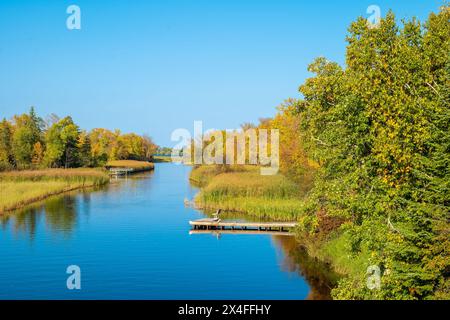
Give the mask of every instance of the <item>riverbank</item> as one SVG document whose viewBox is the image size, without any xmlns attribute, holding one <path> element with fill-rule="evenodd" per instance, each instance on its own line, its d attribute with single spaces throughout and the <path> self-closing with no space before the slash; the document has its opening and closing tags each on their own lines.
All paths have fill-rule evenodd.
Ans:
<svg viewBox="0 0 450 320">
<path fill-rule="evenodd" d="M 259 167 L 253 166 L 202 166 L 194 168 L 191 173 L 190 178 L 191 182 L 201 188 L 201 190 L 194 200 L 197 207 L 204 209 L 221 209 L 225 211 L 244 213 L 253 216 L 264 219 L 274 219 L 282 221 L 290 221 L 298 219 L 300 213 L 302 204 L 296 184 L 280 174 L 272 176 L 264 176 L 260 175 Z"/>
<path fill-rule="evenodd" d="M 345 222 L 341 219 L 331 217 L 319 212 L 313 226 L 311 225 L 310 216 L 305 214 L 307 202 L 304 197 L 304 193 L 298 185 L 281 174 L 270 176 L 260 176 L 258 167 L 254 166 L 203 166 L 195 167 L 191 172 L 190 181 L 201 189 L 194 201 L 199 208 L 209 210 L 221 209 L 225 211 L 236 212 L 263 219 L 272 219 L 282 221 L 299 221 L 299 226 L 296 231 L 297 243 L 306 250 L 312 259 L 316 259 L 329 265 L 340 277 L 344 277 L 353 281 L 363 281 L 367 264 L 370 258 L 368 252 L 362 252 L 359 256 L 350 255 L 348 248 L 349 239 L 347 234 L 343 231 L 346 227 L 340 228 Z M 311 233 L 312 228 L 315 232 Z M 339 297 L 336 293 L 335 298 Z"/>
<path fill-rule="evenodd" d="M 18 171 L 0 172 L 0 214 L 18 209 L 35 202 L 40 201 L 48 197 L 70 191 L 78 189 L 103 185 L 109 183 L 109 178 L 107 173 L 104 169 L 99 169 L 77 168 L 79 169 L 55 169 L 33 170 Z"/>
<path fill-rule="evenodd" d="M 48 197 L 83 188 L 99 186 L 107 184 L 109 180 L 108 172 L 102 168 L 74 168 L 72 169 L 53 169 L 31 170 L 0 172 L 0 214 L 19 209 L 30 204 L 46 199 Z M 154 164 L 146 161 L 125 160 L 109 161 L 105 166 L 106 169 L 115 168 L 129 168 L 134 173 L 154 170 Z"/>
</svg>

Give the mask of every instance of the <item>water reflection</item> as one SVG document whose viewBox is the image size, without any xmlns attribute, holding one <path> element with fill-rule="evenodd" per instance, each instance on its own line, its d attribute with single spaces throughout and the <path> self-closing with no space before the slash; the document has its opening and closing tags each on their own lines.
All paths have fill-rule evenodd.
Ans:
<svg viewBox="0 0 450 320">
<path fill-rule="evenodd" d="M 76 206 L 76 202 L 74 197 L 70 195 L 66 195 L 61 197 L 51 199 L 45 203 L 44 208 L 46 223 L 50 230 L 57 233 L 61 233 L 65 235 L 65 236 L 69 236 L 76 224 L 77 216 Z"/>
<path fill-rule="evenodd" d="M 310 287 L 310 291 L 307 298 L 309 300 L 331 300 L 331 289 L 336 286 L 339 276 L 331 269 L 329 265 L 309 256 L 305 249 L 298 243 L 294 236 L 280 235 L 272 235 L 271 238 L 280 260 L 280 267 L 283 272 L 296 272 L 307 281 Z M 224 212 L 220 215 L 222 220 L 243 221 L 271 221 L 268 219 L 261 219 L 233 212 Z M 219 230 L 214 230 L 211 234 L 219 240 L 225 232 Z M 243 236 L 253 236 L 251 233 L 244 231 L 240 233 L 236 232 L 234 233 Z M 206 216 L 211 216 L 214 211 L 209 210 L 205 211 Z"/>
<path fill-rule="evenodd" d="M 304 248 L 303 249 L 293 237 L 279 236 L 273 236 L 272 239 L 275 246 L 283 251 L 282 257 L 281 270 L 288 272 L 298 272 L 309 284 L 311 289 L 306 300 L 331 300 L 331 290 L 336 284 L 339 277 L 327 264 L 321 262 L 316 259 L 309 256 Z"/>
<path fill-rule="evenodd" d="M 22 235 L 27 235 L 30 241 L 34 240 L 37 231 L 36 228 L 42 218 L 47 228 L 56 235 L 61 235 L 68 238 L 76 226 L 81 212 L 87 217 L 90 215 L 90 207 L 92 194 L 100 191 L 103 196 L 113 198 L 123 192 L 124 187 L 130 194 L 135 194 L 139 188 L 139 181 L 142 179 L 148 179 L 153 175 L 153 171 L 144 173 L 136 174 L 131 177 L 127 177 L 116 179 L 112 179 L 110 184 L 102 187 L 94 187 L 83 190 L 73 191 L 65 194 L 50 197 L 45 200 L 30 205 L 25 208 L 14 211 L 4 215 L 0 215 L 0 225 L 1 229 L 6 230 L 10 224 L 14 232 L 17 236 Z"/>
<path fill-rule="evenodd" d="M 33 208 L 16 212 L 5 215 L 0 216 L 1 220 L 2 229 L 6 230 L 10 224 L 13 224 L 13 229 L 15 234 L 25 233 L 29 235 L 30 240 L 33 240 L 36 232 L 36 227 L 41 214 L 40 210 Z"/>
<path fill-rule="evenodd" d="M 45 224 L 49 230 L 57 234 L 61 234 L 68 237 L 76 225 L 78 216 L 77 207 L 78 198 L 72 193 L 51 197 L 42 202 L 33 205 L 24 209 L 13 212 L 6 215 L 2 216 L 0 221 L 3 229 L 5 229 L 11 224 L 15 234 L 20 235 L 26 234 L 32 242 L 36 234 L 38 224 L 41 219 L 45 219 Z M 88 206 L 89 202 L 89 194 L 84 192 L 81 198 L 83 203 Z"/>
<path fill-rule="evenodd" d="M 0 255 L 7 257 L 0 266 L 0 288 L 6 286 L 22 288 L 24 280 L 27 284 L 27 290 L 0 291 L 0 297 L 31 298 L 71 298 L 70 293 L 60 286 L 58 275 L 65 276 L 65 268 L 68 261 L 84 265 L 90 277 L 89 284 L 93 290 L 82 291 L 82 298 L 235 298 L 291 298 L 328 299 L 336 278 L 326 266 L 309 257 L 298 245 L 293 236 L 225 235 L 218 243 L 205 236 L 189 236 L 189 220 L 202 217 L 203 213 L 183 206 L 184 197 L 192 198 L 198 190 L 187 183 L 188 169 L 162 163 L 155 173 L 142 174 L 115 181 L 105 187 L 80 191 L 52 197 L 21 210 L 0 217 Z M 253 220 L 247 216 L 225 212 L 221 218 L 236 220 Z M 113 266 L 114 272 L 105 274 L 104 265 Z M 245 283 L 250 271 L 255 280 L 250 284 Z M 252 259 L 237 259 L 252 254 Z M 214 289 L 219 286 L 228 288 L 220 291 Z M 22 268 L 32 262 L 33 268 Z M 224 277 L 217 277 L 217 269 Z M 258 279 L 265 279 L 263 287 Z M 237 280 L 230 284 L 228 278 Z"/>
</svg>

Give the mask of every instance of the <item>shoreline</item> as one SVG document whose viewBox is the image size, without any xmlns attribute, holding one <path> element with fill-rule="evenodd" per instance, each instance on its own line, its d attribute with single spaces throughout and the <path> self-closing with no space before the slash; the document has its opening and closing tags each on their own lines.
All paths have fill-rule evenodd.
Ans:
<svg viewBox="0 0 450 320">
<path fill-rule="evenodd" d="M 46 199 L 51 197 L 60 195 L 83 189 L 87 189 L 92 188 L 98 186 L 98 185 L 93 184 L 91 185 L 83 185 L 69 188 L 60 190 L 33 198 L 26 200 L 11 207 L 8 207 L 0 209 L 0 216 L 12 213 L 14 211 L 23 209 L 38 202 L 46 200 Z M 102 184 L 105 185 L 107 184 Z"/>
<path fill-rule="evenodd" d="M 18 210 L 22 209 L 37 202 L 42 201 L 50 197 L 81 189 L 105 185 L 111 183 L 108 171 L 102 168 L 75 168 L 71 169 L 20 170 L 3 172 L 0 173 L 0 193 L 3 199 L 16 195 L 17 201 L 5 204 L 0 201 L 0 216 Z M 126 167 L 134 169 L 129 174 L 153 171 L 155 167 L 154 163 L 130 160 L 121 160 L 117 161 L 113 161 L 106 165 L 105 168 L 115 168 Z M 33 190 L 39 190 L 48 188 L 47 192 L 40 193 Z M 23 195 L 27 192 L 33 192 L 29 197 Z"/>
<path fill-rule="evenodd" d="M 201 210 L 214 210 L 221 209 L 226 212 L 242 214 L 251 218 L 270 220 L 298 221 L 300 226 L 302 220 L 305 216 L 301 213 L 303 201 L 300 197 L 294 200 L 290 198 L 265 197 L 261 195 L 255 195 L 250 197 L 242 195 L 238 199 L 239 190 L 246 187 L 244 182 L 244 186 L 238 185 L 227 184 L 226 179 L 226 174 L 231 173 L 242 181 L 249 181 L 245 179 L 246 170 L 233 171 L 233 169 L 225 173 L 218 169 L 203 167 L 200 166 L 192 170 L 189 179 L 190 182 L 198 187 L 199 191 L 195 197 L 194 202 L 197 208 Z M 335 241 L 340 241 L 341 235 L 337 229 L 325 232 L 325 231 L 312 235 L 298 226 L 295 231 L 295 240 L 299 247 L 304 249 L 308 256 L 326 265 L 342 279 L 353 278 L 352 267 L 350 264 L 346 265 L 345 261 L 339 260 L 330 253 L 329 247 L 333 246 Z M 279 212 L 274 216 L 268 213 L 273 207 Z M 296 208 L 295 215 L 289 210 L 291 206 Z M 226 192 L 216 192 L 221 186 Z M 240 190 L 245 194 L 250 192 L 247 190 Z M 258 189 L 262 186 L 257 185 L 258 186 L 251 186 Z M 283 208 L 288 208 L 284 213 Z M 338 288 L 337 285 L 332 289 Z"/>
<path fill-rule="evenodd" d="M 0 215 L 20 209 L 37 202 L 44 200 L 49 197 L 80 189 L 105 185 L 110 182 L 109 176 L 105 170 L 97 168 L 79 168 L 75 169 L 52 169 L 0 172 Z"/>
</svg>

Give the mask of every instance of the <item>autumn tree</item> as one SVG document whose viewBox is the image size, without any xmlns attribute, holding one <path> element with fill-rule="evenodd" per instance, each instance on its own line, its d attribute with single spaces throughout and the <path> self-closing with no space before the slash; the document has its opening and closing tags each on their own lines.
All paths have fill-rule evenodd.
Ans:
<svg viewBox="0 0 450 320">
<path fill-rule="evenodd" d="M 153 156 L 156 152 L 158 147 L 153 141 L 151 137 L 145 134 L 142 136 L 143 144 L 143 159 L 148 161 L 152 159 Z"/>
<path fill-rule="evenodd" d="M 278 107 L 278 112 L 270 124 L 271 128 L 280 130 L 280 139 L 279 143 L 280 151 L 280 171 L 292 179 L 298 182 L 302 189 L 307 190 L 311 185 L 314 172 L 318 165 L 308 157 L 304 147 L 300 131 L 300 120 L 298 114 L 298 101 L 294 99 L 290 99 Z"/>
<path fill-rule="evenodd" d="M 44 148 L 41 142 L 36 142 L 33 147 L 32 158 L 32 165 L 34 168 L 38 168 L 42 165 L 44 157 Z"/>
<path fill-rule="evenodd" d="M 91 145 L 91 154 L 94 167 L 95 166 L 101 166 L 105 165 L 108 160 L 114 160 L 112 156 L 113 154 L 113 149 L 116 145 L 117 132 L 115 133 L 109 130 L 101 128 L 95 128 L 89 133 L 89 137 Z"/>
<path fill-rule="evenodd" d="M 94 166 L 94 162 L 92 158 L 91 148 L 92 148 L 89 134 L 85 131 L 82 131 L 79 135 L 77 143 L 78 152 L 79 156 L 79 165 L 83 167 L 90 167 Z"/>
</svg>

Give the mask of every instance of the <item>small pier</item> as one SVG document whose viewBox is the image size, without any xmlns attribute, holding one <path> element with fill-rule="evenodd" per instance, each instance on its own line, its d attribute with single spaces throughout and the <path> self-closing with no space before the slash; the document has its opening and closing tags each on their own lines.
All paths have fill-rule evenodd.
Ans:
<svg viewBox="0 0 450 320">
<path fill-rule="evenodd" d="M 109 170 L 109 174 L 112 176 L 117 177 L 122 176 L 126 176 L 129 174 L 134 172 L 135 170 L 132 168 L 110 168 Z"/>
<path fill-rule="evenodd" d="M 205 218 L 192 221 L 189 221 L 189 223 L 193 228 L 192 233 L 206 233 L 213 230 L 218 231 L 222 233 L 236 233 L 236 231 L 251 233 L 275 233 L 273 234 L 289 233 L 291 229 L 295 228 L 297 224 L 296 222 L 249 222 L 227 221 L 223 221 L 217 218 Z"/>
<path fill-rule="evenodd" d="M 270 231 L 248 230 L 250 229 L 244 230 L 228 230 L 230 229 L 225 230 L 211 229 L 204 230 L 200 229 L 193 229 L 189 231 L 190 236 L 191 235 L 202 234 L 207 234 L 219 236 L 227 234 L 228 235 L 262 235 L 260 234 L 275 236 L 295 236 L 295 233 L 291 232 L 283 231 Z"/>
</svg>

